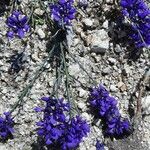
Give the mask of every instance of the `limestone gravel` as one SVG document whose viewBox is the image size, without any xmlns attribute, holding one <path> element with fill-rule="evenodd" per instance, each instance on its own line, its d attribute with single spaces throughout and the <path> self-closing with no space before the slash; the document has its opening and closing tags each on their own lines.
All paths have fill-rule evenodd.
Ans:
<svg viewBox="0 0 150 150">
<path fill-rule="evenodd" d="M 77 62 L 76 62 L 69 56 L 67 56 L 70 61 L 68 61 L 69 71 L 70 74 L 76 78 L 71 80 L 72 89 L 74 101 L 75 100 L 81 114 L 92 126 L 89 134 L 80 145 L 79 150 L 95 150 L 96 138 L 105 143 L 105 149 L 112 149 L 119 150 L 119 146 L 123 150 L 129 149 L 130 150 L 148 150 L 150 146 L 150 120 L 149 116 L 144 116 L 142 123 L 135 134 L 125 140 L 121 140 L 113 142 L 109 139 L 104 137 L 102 131 L 102 126 L 100 120 L 96 120 L 90 112 L 89 110 L 88 97 L 88 88 L 96 85 L 92 80 L 92 79 L 96 81 L 97 84 L 101 83 L 105 85 L 113 97 L 114 95 L 118 100 L 118 105 L 123 115 L 129 117 L 130 104 L 135 111 L 137 97 L 135 96 L 136 88 L 145 72 L 150 65 L 148 51 L 144 50 L 140 58 L 134 62 L 129 60 L 126 56 L 127 54 L 125 50 L 117 43 L 115 48 L 107 32 L 109 20 L 107 20 L 104 14 L 99 12 L 101 7 L 102 11 L 109 11 L 111 7 L 112 1 L 108 0 L 103 3 L 103 8 L 101 5 L 103 1 L 89 0 L 86 12 L 82 11 L 78 11 L 77 18 L 72 22 L 73 26 L 71 32 L 68 33 L 69 44 L 69 52 L 79 61 L 82 66 L 86 69 L 87 73 L 84 72 Z M 23 52 L 24 43 L 17 39 L 15 39 L 9 43 L 5 35 L 6 35 L 7 28 L 5 24 L 6 14 L 0 18 L 1 23 L 0 26 L 0 99 L 1 97 L 0 106 L 0 111 L 1 115 L 4 111 L 8 111 L 14 103 L 18 100 L 17 96 L 32 80 L 36 70 L 38 69 L 44 59 L 47 55 L 48 45 L 47 47 L 48 40 L 46 37 L 52 34 L 46 30 L 47 26 L 45 23 L 37 28 L 35 33 L 33 32 L 24 39 L 26 46 L 25 53 L 26 61 L 24 65 L 24 69 L 22 69 L 16 74 L 9 74 L 10 62 L 10 57 L 17 52 Z M 16 123 L 15 128 L 14 139 L 10 139 L 5 143 L 0 143 L 0 150 L 32 150 L 37 140 L 36 129 L 35 123 L 40 119 L 40 115 L 35 113 L 33 109 L 35 107 L 44 104 L 39 99 L 39 98 L 50 94 L 55 80 L 55 70 L 51 66 L 51 64 L 47 64 L 45 70 L 36 81 L 29 94 L 24 99 L 23 106 L 15 120 Z M 144 105 L 143 106 L 143 112 L 149 112 L 149 108 L 145 108 L 149 105 L 149 98 L 150 92 L 146 89 L 142 96 Z M 26 10 L 29 15 L 30 12 L 28 5 L 31 1 L 22 0 L 21 8 Z M 42 16 L 44 12 L 38 9 L 38 3 L 35 13 Z M 63 95 L 64 91 L 63 86 L 59 95 Z M 18 108 L 13 114 L 17 114 Z M 47 5 L 48 1 L 43 2 Z M 63 79 L 62 82 L 66 82 Z M 85 31 L 85 26 L 87 27 Z"/>
</svg>

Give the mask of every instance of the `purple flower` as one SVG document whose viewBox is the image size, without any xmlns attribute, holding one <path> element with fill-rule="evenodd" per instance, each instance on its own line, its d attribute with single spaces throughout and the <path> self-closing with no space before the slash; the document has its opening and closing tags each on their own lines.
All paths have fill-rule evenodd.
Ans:
<svg viewBox="0 0 150 150">
<path fill-rule="evenodd" d="M 97 140 L 96 145 L 96 150 L 104 150 L 104 145 Z"/>
<path fill-rule="evenodd" d="M 86 121 L 81 119 L 81 117 L 77 116 L 73 118 L 66 124 L 66 131 L 64 133 L 63 137 L 60 141 L 62 146 L 61 147 L 62 150 L 74 149 L 77 148 L 81 141 L 83 137 L 86 137 L 88 132 L 90 132 L 90 128 L 88 124 L 87 125 Z"/>
<path fill-rule="evenodd" d="M 97 88 L 93 88 L 90 92 L 90 102 L 92 107 L 96 107 L 99 109 L 97 109 L 99 113 L 100 116 L 104 116 L 110 108 L 111 107 L 115 106 L 117 105 L 117 101 L 112 97 L 110 97 L 108 91 L 101 85 Z"/>
<path fill-rule="evenodd" d="M 75 9 L 73 6 L 74 0 L 59 0 L 56 4 L 52 5 L 50 5 L 50 6 L 52 17 L 60 26 L 66 25 L 70 25 L 71 24 L 71 20 L 73 20 L 74 19 L 76 10 Z"/>
<path fill-rule="evenodd" d="M 104 123 L 105 127 L 105 131 L 106 135 L 113 136 L 121 136 L 129 132 L 130 130 L 130 124 L 128 120 L 126 119 L 122 119 L 121 115 L 117 107 L 117 100 L 113 97 L 109 96 L 109 94 L 107 90 L 101 85 L 98 87 L 94 87 L 90 92 L 90 103 L 93 109 L 97 110 L 97 114 L 101 117 Z"/>
<path fill-rule="evenodd" d="M 4 140 L 5 140 L 10 136 L 12 136 L 13 131 L 14 133 L 13 125 L 14 127 L 14 122 L 12 118 L 11 119 L 11 114 L 9 112 L 5 112 L 4 115 L 6 117 L 2 118 L 4 117 L 0 117 L 0 137 Z"/>
<path fill-rule="evenodd" d="M 7 23 L 8 27 L 10 28 L 8 32 L 7 33 L 8 38 L 13 38 L 14 36 L 15 35 L 16 35 L 20 38 L 22 39 L 25 35 L 25 33 L 29 31 L 30 28 L 28 24 L 27 23 L 28 20 L 27 17 L 20 12 L 18 11 L 13 11 L 13 12 L 9 18 L 8 16 Z"/>
<path fill-rule="evenodd" d="M 41 121 L 37 122 L 37 126 L 39 127 L 37 133 L 44 141 L 45 143 L 45 145 L 56 146 L 54 147 L 59 147 L 63 150 L 67 150 L 69 149 L 76 148 L 79 144 L 81 141 L 83 137 L 87 136 L 87 134 L 89 131 L 89 125 L 85 122 L 87 121 L 83 120 L 78 116 L 71 118 L 68 115 L 68 114 L 70 110 L 70 106 L 68 103 L 64 103 L 63 99 L 58 99 L 47 97 L 43 97 L 40 99 L 46 102 L 46 104 L 45 108 L 36 107 L 35 110 L 37 112 L 42 112 L 44 113 L 43 118 Z"/>
<path fill-rule="evenodd" d="M 59 139 L 62 135 L 65 129 L 64 123 L 67 122 L 67 118 L 64 112 L 69 110 L 69 104 L 63 102 L 63 99 L 55 99 L 48 97 L 43 97 L 40 99 L 46 102 L 46 107 L 44 108 L 36 107 L 35 110 L 37 112 L 44 112 L 44 115 L 42 121 L 37 122 L 37 126 L 39 126 L 39 128 L 37 134 L 44 139 L 46 145 L 49 145 L 53 143 Z"/>
<path fill-rule="evenodd" d="M 117 117 L 119 118 L 114 118 L 111 120 L 107 122 L 107 125 L 106 134 L 113 136 L 115 135 L 116 136 L 120 136 L 126 133 L 127 132 L 129 132 L 130 126 L 130 124 L 128 120 L 126 119 L 122 120 L 121 117 Z"/>
<path fill-rule="evenodd" d="M 146 4 L 143 0 L 121 0 L 120 4 L 122 8 L 122 13 L 123 15 L 128 17 L 131 21 L 131 34 L 129 35 L 131 39 L 135 42 L 136 47 L 139 48 L 146 47 L 150 45 L 150 10 Z"/>
</svg>

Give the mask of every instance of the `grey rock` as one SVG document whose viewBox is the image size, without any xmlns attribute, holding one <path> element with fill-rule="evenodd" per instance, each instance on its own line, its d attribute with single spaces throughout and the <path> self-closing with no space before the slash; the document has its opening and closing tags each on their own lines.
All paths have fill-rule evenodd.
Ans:
<svg viewBox="0 0 150 150">
<path fill-rule="evenodd" d="M 44 11 L 39 8 L 38 8 L 36 9 L 35 9 L 34 13 L 41 16 L 44 14 Z"/>
<path fill-rule="evenodd" d="M 84 110 L 85 106 L 85 103 L 81 102 L 80 102 L 77 104 L 79 109 Z"/>
<path fill-rule="evenodd" d="M 116 63 L 116 59 L 112 58 L 108 58 L 109 63 L 112 65 L 114 65 Z"/>
<path fill-rule="evenodd" d="M 38 29 L 37 32 L 38 36 L 39 34 L 40 39 L 44 39 L 45 38 L 45 34 L 43 30 L 42 29 Z"/>
<path fill-rule="evenodd" d="M 81 71 L 79 65 L 77 64 L 74 64 L 70 65 L 68 69 L 70 74 L 70 75 L 74 76 L 79 75 Z"/>
<path fill-rule="evenodd" d="M 0 66 L 3 66 L 4 64 L 1 59 L 0 61 Z"/>
<path fill-rule="evenodd" d="M 93 52 L 97 54 L 103 54 L 105 53 L 108 48 L 109 50 L 109 38 L 107 32 L 103 29 L 99 30 L 95 30 L 93 34 L 92 33 L 91 42 L 91 52 Z"/>
<path fill-rule="evenodd" d="M 122 70 L 122 74 L 125 76 L 129 75 L 130 73 L 131 75 L 131 70 L 129 66 L 125 64 L 123 69 Z"/>
<path fill-rule="evenodd" d="M 110 91 L 112 92 L 116 92 L 117 90 L 116 86 L 114 85 L 110 85 Z"/>
<path fill-rule="evenodd" d="M 111 73 L 111 69 L 108 67 L 107 67 L 103 69 L 102 72 L 103 75 L 106 75 Z"/>
<path fill-rule="evenodd" d="M 91 52 L 93 52 L 97 54 L 103 54 L 101 55 L 105 54 L 106 50 L 107 49 L 97 46 L 99 45 L 95 45 L 91 47 Z"/>
<path fill-rule="evenodd" d="M 121 49 L 120 45 L 116 45 L 115 49 L 114 50 L 117 54 L 121 53 L 122 50 Z"/>
<path fill-rule="evenodd" d="M 73 45 L 73 39 L 74 35 L 73 30 L 71 26 L 69 26 L 71 27 L 67 26 L 67 33 L 66 37 L 67 41 L 67 44 L 69 48 Z"/>
<path fill-rule="evenodd" d="M 87 18 L 85 19 L 83 19 L 83 23 L 86 27 L 90 28 L 91 26 L 92 28 L 93 22 L 91 19 Z"/>
<path fill-rule="evenodd" d="M 86 93 L 88 93 L 86 91 L 81 88 L 79 90 L 79 97 L 83 97 L 87 95 Z"/>
<path fill-rule="evenodd" d="M 106 20 L 103 24 L 102 26 L 106 29 L 108 29 L 108 20 Z"/>
<path fill-rule="evenodd" d="M 90 114 L 89 114 L 85 112 L 83 114 L 82 112 L 82 117 L 86 119 L 87 121 L 91 121 L 91 117 Z"/>
<path fill-rule="evenodd" d="M 145 114 L 149 115 L 150 113 L 150 95 L 147 96 L 143 98 L 142 99 L 141 101 L 143 110 L 143 114 Z"/>
</svg>

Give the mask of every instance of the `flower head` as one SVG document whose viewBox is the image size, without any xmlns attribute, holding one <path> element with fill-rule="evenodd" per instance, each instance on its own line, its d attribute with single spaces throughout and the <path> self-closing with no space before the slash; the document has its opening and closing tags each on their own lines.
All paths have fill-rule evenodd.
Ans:
<svg viewBox="0 0 150 150">
<path fill-rule="evenodd" d="M 72 20 L 73 20 L 75 16 L 74 16 L 76 11 L 74 7 L 73 6 L 74 0 L 58 0 L 58 2 L 56 4 L 52 5 L 50 5 L 51 13 L 52 13 L 52 17 L 57 23 L 58 21 L 58 24 L 62 26 L 65 25 L 70 25 L 71 21 Z"/>
<path fill-rule="evenodd" d="M 37 134 L 44 139 L 44 140 L 47 146 L 53 143 L 59 139 L 62 135 L 64 131 L 65 127 L 64 124 L 67 120 L 67 118 L 64 112 L 69 110 L 69 104 L 63 102 L 63 99 L 55 99 L 48 97 L 43 97 L 40 99 L 46 102 L 46 106 L 47 107 L 43 108 L 38 107 L 34 109 L 38 112 L 40 111 L 44 112 L 43 120 L 38 122 L 37 121 L 37 126 L 39 126 L 39 128 Z"/>
<path fill-rule="evenodd" d="M 82 118 L 78 116 L 77 116 L 73 118 L 68 122 L 67 126 L 66 124 L 66 129 L 67 129 L 64 134 L 63 137 L 60 142 L 62 143 L 62 147 L 61 145 L 62 150 L 74 149 L 75 148 L 79 145 L 83 137 L 86 137 L 88 132 L 90 131 L 90 128 L 88 124 L 87 124 L 85 120 L 82 120 Z"/>
<path fill-rule="evenodd" d="M 30 28 L 28 24 L 27 23 L 28 20 L 27 17 L 20 12 L 18 11 L 13 11 L 10 17 L 8 17 L 7 22 L 8 27 L 10 28 L 8 32 L 7 33 L 8 38 L 12 38 L 15 36 L 13 35 L 17 35 L 19 38 L 23 38 L 24 37 L 26 32 L 28 32 Z"/>
<path fill-rule="evenodd" d="M 70 111 L 70 107 L 68 103 L 64 103 L 63 100 L 64 99 L 56 99 L 48 97 L 43 97 L 40 99 L 46 102 L 46 104 L 45 108 L 36 107 L 35 110 L 35 111 L 44 113 L 43 118 L 41 121 L 37 122 L 37 126 L 39 127 L 37 134 L 44 140 L 46 146 L 47 145 L 51 145 L 59 147 L 63 150 L 67 150 L 69 149 L 76 148 L 79 144 L 81 142 L 82 138 L 86 136 L 89 131 L 89 125 L 85 122 L 87 121 L 83 120 L 78 116 L 71 118 L 67 115 L 68 111 Z"/>
<path fill-rule="evenodd" d="M 123 16 L 129 17 L 127 18 L 130 19 L 131 23 L 131 34 L 129 35 L 133 41 L 134 41 L 137 48 L 139 48 L 146 47 L 150 45 L 150 10 L 146 4 L 143 0 L 121 0 L 120 4 L 122 8 L 122 12 Z"/>
<path fill-rule="evenodd" d="M 93 109 L 97 110 L 98 114 L 103 120 L 105 124 L 105 131 L 106 135 L 113 136 L 121 136 L 129 132 L 130 128 L 130 124 L 128 120 L 126 119 L 122 119 L 121 114 L 119 112 L 117 105 L 117 100 L 113 97 L 109 96 L 109 94 L 107 90 L 101 85 L 98 87 L 94 87 L 90 92 L 90 103 Z"/>
<path fill-rule="evenodd" d="M 11 119 L 11 114 L 9 112 L 5 112 L 4 115 L 6 117 L 2 118 L 4 117 L 0 117 L 0 137 L 4 140 L 5 140 L 10 136 L 11 136 L 14 131 L 13 126 L 14 126 L 14 122 L 12 118 Z"/>
</svg>

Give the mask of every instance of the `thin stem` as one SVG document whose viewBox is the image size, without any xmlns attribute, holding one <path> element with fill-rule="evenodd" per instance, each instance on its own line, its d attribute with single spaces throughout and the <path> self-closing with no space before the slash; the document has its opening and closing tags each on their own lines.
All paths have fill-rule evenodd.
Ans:
<svg viewBox="0 0 150 150">
<path fill-rule="evenodd" d="M 62 43 L 60 43 L 60 47 L 62 55 L 62 57 L 64 64 L 64 70 L 65 68 L 64 72 L 65 70 L 66 80 L 66 89 L 68 101 L 69 101 L 73 109 L 71 109 L 70 115 L 72 118 L 72 116 L 75 112 L 78 113 L 78 110 L 76 105 L 74 101 L 72 100 L 71 99 L 71 93 L 69 89 L 69 74 L 67 66 L 64 52 Z"/>
<path fill-rule="evenodd" d="M 16 1 L 17 0 L 13 0 L 11 6 L 10 14 L 11 13 L 12 13 L 15 7 Z"/>
<path fill-rule="evenodd" d="M 35 9 L 33 5 L 32 4 L 31 11 L 31 12 L 28 18 L 27 23 L 28 24 L 31 19 L 33 15 L 34 9 Z"/>
<path fill-rule="evenodd" d="M 80 67 L 88 76 L 92 81 L 94 84 L 94 86 L 97 86 L 97 82 L 93 79 L 85 69 L 77 59 L 75 59 L 75 55 L 74 57 L 71 53 L 69 53 L 70 57 L 77 63 L 78 63 L 78 64 Z"/>
<path fill-rule="evenodd" d="M 19 99 L 14 105 L 10 112 L 11 113 L 19 106 L 20 106 L 23 101 L 23 99 L 29 92 L 29 91 L 32 87 L 34 83 L 39 76 L 42 72 L 44 69 L 44 67 L 47 61 L 51 56 L 53 52 L 54 48 L 55 50 L 55 44 L 51 50 L 50 50 L 49 54 L 42 64 L 41 64 L 40 68 L 36 71 L 35 75 L 32 80 L 30 84 L 26 86 L 26 88 L 19 94 L 18 99 Z"/>
<path fill-rule="evenodd" d="M 58 69 L 57 65 L 58 67 L 58 65 L 57 63 L 56 70 L 56 77 L 57 79 L 56 80 L 53 88 L 57 88 L 54 90 L 58 92 L 56 92 L 56 97 L 59 98 L 59 94 L 58 91 L 60 84 L 60 80 L 62 76 L 62 73 L 61 73 L 63 65 L 63 60 L 59 63 L 61 64 Z"/>
</svg>

